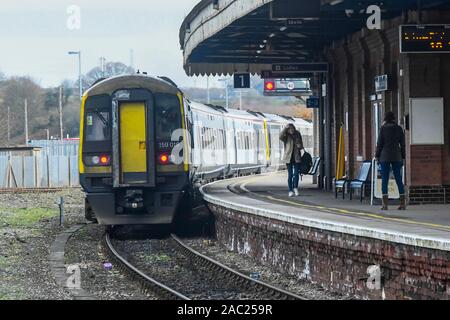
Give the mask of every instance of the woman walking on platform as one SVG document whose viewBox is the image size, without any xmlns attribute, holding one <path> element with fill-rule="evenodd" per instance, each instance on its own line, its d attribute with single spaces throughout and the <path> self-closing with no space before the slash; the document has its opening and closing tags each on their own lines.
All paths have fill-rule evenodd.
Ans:
<svg viewBox="0 0 450 320">
<path fill-rule="evenodd" d="M 282 160 L 287 164 L 288 172 L 288 177 L 289 197 L 299 196 L 299 189 L 300 167 L 302 160 L 302 154 L 301 152 L 304 148 L 301 133 L 297 130 L 293 124 L 289 124 L 280 134 L 280 139 L 284 144 L 284 154 Z"/>
<path fill-rule="evenodd" d="M 399 210 L 406 210 L 406 202 L 405 189 L 402 177 L 402 170 L 406 156 L 405 145 L 405 135 L 403 129 L 395 122 L 395 116 L 393 112 L 387 112 L 384 121 L 385 121 L 380 131 L 377 144 L 376 155 L 377 162 L 380 163 L 382 175 L 382 183 L 383 203 L 382 210 L 388 210 L 389 193 L 388 188 L 391 170 L 393 171 L 400 195 L 400 205 Z"/>
</svg>

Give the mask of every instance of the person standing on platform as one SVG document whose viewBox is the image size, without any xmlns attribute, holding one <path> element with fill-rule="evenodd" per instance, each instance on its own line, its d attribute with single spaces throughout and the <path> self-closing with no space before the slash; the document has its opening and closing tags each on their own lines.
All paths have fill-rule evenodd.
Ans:
<svg viewBox="0 0 450 320">
<path fill-rule="evenodd" d="M 297 130 L 293 124 L 289 124 L 280 134 L 280 139 L 284 144 L 284 154 L 281 161 L 287 164 L 288 172 L 288 177 L 289 197 L 299 196 L 299 186 L 300 172 L 302 159 L 302 155 L 301 151 L 304 150 L 303 140 L 301 133 Z"/>
<path fill-rule="evenodd" d="M 406 158 L 405 143 L 405 134 L 403 129 L 395 122 L 395 116 L 393 112 L 387 112 L 385 116 L 384 123 L 380 130 L 376 152 L 376 158 L 381 167 L 383 200 L 382 210 L 388 210 L 389 194 L 388 188 L 391 170 L 393 171 L 400 195 L 400 205 L 399 210 L 406 210 L 406 203 L 405 188 L 402 177 L 402 169 Z"/>
</svg>

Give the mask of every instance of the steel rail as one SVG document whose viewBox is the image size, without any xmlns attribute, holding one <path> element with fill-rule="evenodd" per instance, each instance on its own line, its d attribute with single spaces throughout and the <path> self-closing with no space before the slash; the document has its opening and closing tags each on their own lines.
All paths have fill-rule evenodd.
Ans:
<svg viewBox="0 0 450 320">
<path fill-rule="evenodd" d="M 281 300 L 309 300 L 306 298 L 284 290 L 247 276 L 232 269 L 198 252 L 186 244 L 175 235 L 172 234 L 171 237 L 176 243 L 182 252 L 196 263 L 222 275 L 236 283 L 240 284 L 248 288 L 254 289 L 259 293 L 270 296 L 273 298 Z"/>
<path fill-rule="evenodd" d="M 120 269 L 128 273 L 132 278 L 137 280 L 142 286 L 145 292 L 148 290 L 153 292 L 157 295 L 163 298 L 170 300 L 191 300 L 191 299 L 150 277 L 141 271 L 129 262 L 117 252 L 112 244 L 111 239 L 109 233 L 105 233 L 104 240 L 104 246 L 110 259 L 111 259 L 118 265 Z"/>
</svg>

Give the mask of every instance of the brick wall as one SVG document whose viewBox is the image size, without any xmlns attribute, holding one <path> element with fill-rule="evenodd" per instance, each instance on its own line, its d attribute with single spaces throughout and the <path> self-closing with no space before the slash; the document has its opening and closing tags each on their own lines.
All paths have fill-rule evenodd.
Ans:
<svg viewBox="0 0 450 320">
<path fill-rule="evenodd" d="M 333 131 L 333 159 L 329 160 L 335 167 L 336 150 L 340 123 L 346 121 L 345 116 L 348 112 L 349 130 L 345 132 L 347 160 L 347 170 L 350 177 L 356 177 L 359 167 L 358 156 L 362 156 L 364 160 L 372 159 L 375 152 L 375 134 L 373 104 L 370 100 L 370 96 L 375 94 L 374 79 L 376 75 L 389 74 L 389 90 L 382 94 L 383 115 L 388 109 L 398 115 L 398 122 L 405 128 L 404 118 L 409 112 L 409 99 L 416 97 L 445 97 L 445 146 L 409 146 L 409 131 L 407 131 L 407 156 L 406 181 L 414 193 L 415 203 L 426 193 L 420 193 L 424 186 L 439 186 L 450 185 L 450 55 L 442 54 L 399 54 L 399 25 L 415 21 L 417 13 L 409 12 L 406 16 L 384 21 L 382 30 L 363 30 L 334 43 L 325 51 L 325 55 L 332 66 L 334 83 L 333 106 Z M 450 18 L 450 11 L 424 11 L 422 18 L 424 23 L 442 23 Z M 441 200 L 435 193 L 429 200 Z"/>
<path fill-rule="evenodd" d="M 450 252 L 421 248 L 384 241 L 316 229 L 247 214 L 210 204 L 209 206 L 216 219 L 216 228 L 218 241 L 233 251 L 248 255 L 266 265 L 271 266 L 282 272 L 316 283 L 332 291 L 364 299 L 450 299 Z M 368 266 L 380 265 L 382 272 L 382 288 L 378 290 L 369 290 L 366 284 Z"/>
<path fill-rule="evenodd" d="M 410 147 L 409 161 L 411 170 L 409 182 L 412 187 L 417 186 L 422 186 L 426 185 L 431 186 L 443 186 L 442 167 L 442 146 L 418 146 L 414 145 Z"/>
<path fill-rule="evenodd" d="M 446 204 L 450 204 L 450 185 L 446 185 L 445 187 L 444 185 L 445 190 L 446 198 L 445 200 Z"/>
<path fill-rule="evenodd" d="M 429 186 L 423 185 L 425 186 L 409 186 L 409 203 L 412 205 L 435 204 L 445 204 L 450 202 L 450 198 L 448 192 L 449 190 L 442 186 Z"/>
</svg>

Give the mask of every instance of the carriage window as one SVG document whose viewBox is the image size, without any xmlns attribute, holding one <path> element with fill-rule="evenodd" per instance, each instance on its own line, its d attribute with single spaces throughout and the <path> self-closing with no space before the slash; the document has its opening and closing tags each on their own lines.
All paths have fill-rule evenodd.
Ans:
<svg viewBox="0 0 450 320">
<path fill-rule="evenodd" d="M 86 141 L 90 142 L 107 141 L 111 139 L 110 120 L 110 112 L 88 112 L 86 116 Z"/>
<path fill-rule="evenodd" d="M 171 141 L 172 135 L 173 132 L 181 128 L 181 119 L 180 102 L 178 97 L 174 95 L 162 94 L 158 94 L 156 97 L 156 132 L 158 141 Z"/>
</svg>

